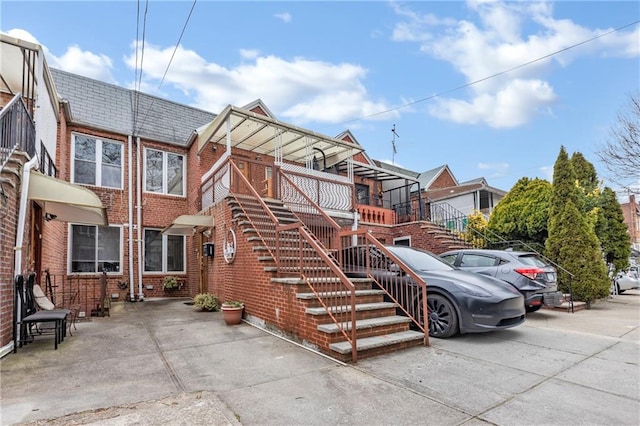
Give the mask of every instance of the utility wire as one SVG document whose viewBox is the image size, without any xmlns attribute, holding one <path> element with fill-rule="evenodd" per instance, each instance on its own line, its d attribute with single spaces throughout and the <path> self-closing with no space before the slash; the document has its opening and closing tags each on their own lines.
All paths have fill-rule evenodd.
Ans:
<svg viewBox="0 0 640 426">
<path fill-rule="evenodd" d="M 511 72 L 548 58 L 596 40 L 634 25 L 638 24 L 640 20 L 636 20 L 636 21 L 614 29 L 591 38 L 548 54 L 538 58 L 497 73 L 456 87 L 445 91 L 434 94 L 430 96 L 382 111 L 343 122 L 345 124 L 354 122 L 381 115 L 433 99 L 485 81 Z"/>
<path fill-rule="evenodd" d="M 191 17 L 195 7 L 197 0 L 194 0 L 186 20 L 184 24 L 178 40 L 173 51 L 170 59 L 165 70 L 161 80 L 158 86 L 158 90 L 161 87 L 168 72 L 186 29 Z M 156 98 L 154 97 L 149 107 L 148 107 L 140 125 L 136 130 L 136 133 L 141 129 L 145 122 L 152 107 L 155 102 Z"/>
<path fill-rule="evenodd" d="M 145 42 L 146 36 L 146 24 L 149 2 L 146 0 L 142 32 L 142 42 L 141 55 L 138 69 L 138 65 L 139 36 L 140 6 L 140 0 L 138 0 L 136 34 L 135 76 L 135 82 L 134 86 L 135 94 L 135 100 L 133 122 L 134 135 L 135 131 L 139 108 L 139 102 L 141 86 Z"/>
</svg>

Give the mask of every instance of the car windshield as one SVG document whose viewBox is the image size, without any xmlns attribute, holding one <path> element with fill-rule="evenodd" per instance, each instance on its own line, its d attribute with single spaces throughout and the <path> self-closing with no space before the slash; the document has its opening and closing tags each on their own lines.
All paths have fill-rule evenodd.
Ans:
<svg viewBox="0 0 640 426">
<path fill-rule="evenodd" d="M 529 266 L 533 266 L 542 268 L 547 267 L 551 266 L 550 265 L 536 255 L 534 254 L 527 254 L 518 256 L 520 262 Z"/>
<path fill-rule="evenodd" d="M 395 255 L 407 265 L 414 270 L 421 271 L 450 271 L 456 269 L 432 254 L 421 250 L 403 246 L 388 246 L 389 251 Z"/>
</svg>

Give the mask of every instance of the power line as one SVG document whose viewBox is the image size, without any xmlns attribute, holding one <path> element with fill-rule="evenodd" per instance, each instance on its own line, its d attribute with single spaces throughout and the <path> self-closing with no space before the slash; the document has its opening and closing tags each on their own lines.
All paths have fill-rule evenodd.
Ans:
<svg viewBox="0 0 640 426">
<path fill-rule="evenodd" d="M 141 88 L 142 73 L 144 56 L 144 52 L 146 33 L 146 22 L 148 10 L 148 0 L 146 0 L 145 5 L 142 33 L 142 41 L 141 56 L 138 69 L 138 52 L 140 43 L 139 38 L 140 4 L 140 0 L 138 0 L 137 5 L 136 41 L 135 70 L 135 83 L 134 87 L 135 93 L 135 102 L 133 114 L 133 126 L 134 134 L 136 133 L 135 129 L 139 110 L 139 96 Z"/>
<path fill-rule="evenodd" d="M 511 72 L 548 58 L 596 40 L 634 25 L 638 24 L 640 20 L 636 20 L 636 21 L 614 29 L 591 38 L 548 54 L 538 58 L 497 73 L 456 87 L 445 91 L 434 94 L 430 96 L 379 112 L 367 115 L 354 119 L 343 122 L 345 124 L 354 122 L 381 115 L 436 98 L 485 81 Z"/>
<path fill-rule="evenodd" d="M 194 0 L 177 42 L 176 43 L 170 59 L 167 65 L 160 82 L 157 88 L 160 89 L 168 72 L 186 29 L 191 17 L 195 7 L 197 0 Z M 135 133 L 141 129 L 145 122 L 152 107 L 155 102 L 156 98 L 153 98 L 151 103 L 143 117 L 142 121 L 136 130 L 134 126 Z M 143 46 L 144 49 L 144 43 Z"/>
</svg>

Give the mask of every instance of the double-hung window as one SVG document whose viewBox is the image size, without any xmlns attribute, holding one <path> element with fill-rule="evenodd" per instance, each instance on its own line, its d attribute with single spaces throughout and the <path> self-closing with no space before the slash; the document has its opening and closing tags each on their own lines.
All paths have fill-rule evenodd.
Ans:
<svg viewBox="0 0 640 426">
<path fill-rule="evenodd" d="M 121 258 L 122 236 L 121 227 L 112 226 L 71 225 L 70 246 L 71 259 L 70 260 L 70 273 L 98 273 L 103 271 L 110 272 L 120 272 Z"/>
<path fill-rule="evenodd" d="M 75 183 L 92 185 L 100 187 L 105 187 L 122 189 L 123 171 L 122 165 L 123 155 L 123 143 L 80 134 L 73 134 L 73 169 L 72 181 Z"/>
<path fill-rule="evenodd" d="M 170 235 L 162 234 L 160 230 L 152 229 L 145 229 L 144 234 L 145 249 L 144 250 L 144 272 L 181 273 L 185 273 L 185 237 L 181 235 Z"/>
<path fill-rule="evenodd" d="M 151 149 L 145 149 L 145 190 L 148 192 L 181 196 L 185 195 L 185 176 L 184 157 L 183 155 Z"/>
</svg>

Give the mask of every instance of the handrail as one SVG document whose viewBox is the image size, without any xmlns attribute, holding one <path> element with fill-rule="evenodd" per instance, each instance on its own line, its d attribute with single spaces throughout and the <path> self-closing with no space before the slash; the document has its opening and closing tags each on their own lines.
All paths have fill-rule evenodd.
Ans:
<svg viewBox="0 0 640 426">
<path fill-rule="evenodd" d="M 277 232 L 283 232 L 297 230 L 300 236 L 298 243 L 300 251 L 297 262 L 301 277 L 314 294 L 340 332 L 351 345 L 352 361 L 357 363 L 357 355 L 355 286 L 336 263 L 334 258 L 330 257 L 325 250 L 304 225 L 298 222 L 293 224 L 276 226 Z M 340 285 L 347 290 L 349 301 L 349 313 L 339 310 L 345 305 L 338 303 L 329 305 L 325 302 L 325 298 L 332 298 L 338 300 L 342 297 L 339 289 Z M 302 242 L 309 245 L 320 260 L 316 259 L 305 261 Z M 345 321 L 337 318 L 335 314 L 348 314 L 349 318 L 346 322 L 346 327 L 350 332 L 350 336 L 345 329 Z M 327 275 L 324 270 L 327 266 L 334 275 L 332 276 Z M 334 287 L 334 278 L 339 278 L 339 283 Z M 323 286 L 328 287 L 328 291 L 323 291 L 319 287 Z"/>
<path fill-rule="evenodd" d="M 427 297 L 427 285 L 424 279 L 417 274 L 389 250 L 367 230 L 346 230 L 339 233 L 341 244 L 341 253 L 351 247 L 365 247 L 366 272 L 369 279 L 373 280 L 385 293 L 412 321 L 425 335 L 425 346 L 429 345 Z M 383 283 L 379 281 L 372 275 L 369 254 L 369 246 L 373 246 L 380 251 L 396 265 L 400 270 L 397 275 L 389 275 Z M 411 278 L 418 288 L 418 293 L 413 293 L 414 286 L 407 286 L 403 278 L 407 276 Z M 420 309 L 413 311 L 408 310 L 408 305 L 415 306 L 416 301 L 420 301 Z M 339 258 L 341 265 L 346 269 L 345 259 Z"/>
<path fill-rule="evenodd" d="M 332 320 L 351 345 L 353 362 L 357 362 L 355 292 L 355 286 L 337 266 L 334 259 L 328 255 L 326 250 L 310 231 L 300 222 L 288 225 L 281 225 L 273 212 L 233 161 L 229 159 L 229 165 L 233 179 L 238 178 L 258 202 L 275 227 L 276 247 L 276 255 L 274 256 L 269 247 L 267 249 L 275 261 L 279 274 L 284 268 L 288 258 L 282 254 L 284 244 L 293 244 L 287 248 L 294 248 L 294 244 L 298 246 L 297 267 L 300 276 L 311 290 L 325 309 Z M 325 302 L 326 297 L 339 297 L 331 282 L 338 277 L 339 284 L 348 291 L 350 309 L 348 313 L 342 312 L 334 312 Z M 312 249 L 315 263 L 312 268 L 304 262 L 311 262 L 308 257 L 304 257 L 303 243 Z M 237 202 L 260 237 L 264 241 L 263 237 L 248 212 L 242 206 L 242 202 Z M 337 318 L 338 314 L 348 314 L 349 318 L 346 327 L 350 332 L 349 336 L 342 321 Z M 334 275 L 322 275 L 322 271 L 328 266 Z M 293 230 L 297 231 L 298 237 L 293 242 L 290 234 Z M 318 288 L 323 285 L 331 286 L 329 291 L 323 292 Z M 230 186 L 234 188 L 234 181 L 230 181 Z M 235 199 L 239 201 L 237 196 L 230 192 Z M 333 309 L 339 309 L 340 305 L 335 305 Z"/>
<path fill-rule="evenodd" d="M 528 251 L 533 252 L 552 265 L 557 269 L 565 273 L 569 276 L 569 283 L 568 281 L 570 299 L 568 309 L 567 307 L 568 312 L 574 313 L 574 305 L 572 285 L 574 274 L 573 274 L 560 265 L 539 252 L 528 243 L 521 240 L 517 240 L 509 241 L 493 231 L 485 228 L 485 232 L 493 234 L 491 235 L 498 239 L 501 244 L 508 244 L 512 246 L 516 244 L 526 248 Z M 481 237 L 486 241 L 490 242 L 492 246 L 497 243 L 488 239 L 486 235 L 485 235 L 478 230 L 473 228 L 469 228 L 473 232 Z"/>
<path fill-rule="evenodd" d="M 32 157 L 36 154 L 35 139 L 35 126 L 22 97 L 20 94 L 16 94 L 7 105 L 0 110 L 0 172 L 5 166 L 14 152 L 20 149 L 26 152 Z"/>
</svg>

